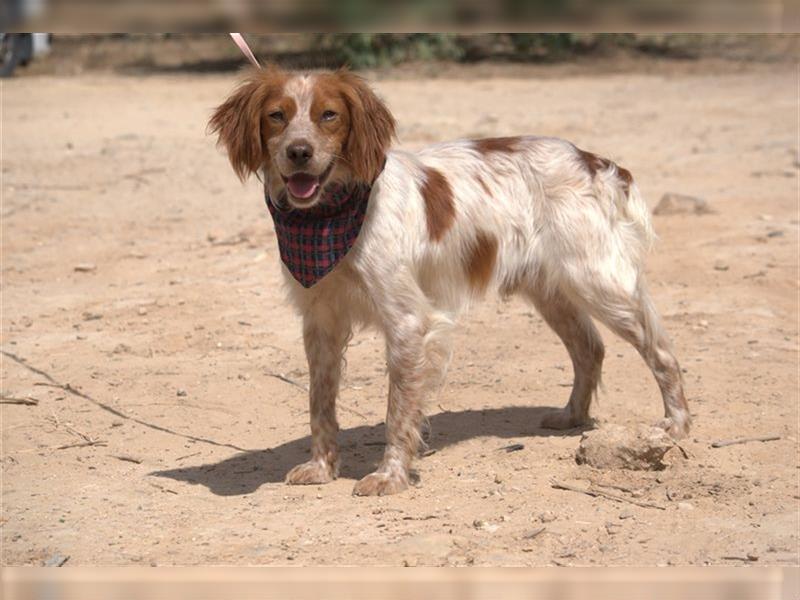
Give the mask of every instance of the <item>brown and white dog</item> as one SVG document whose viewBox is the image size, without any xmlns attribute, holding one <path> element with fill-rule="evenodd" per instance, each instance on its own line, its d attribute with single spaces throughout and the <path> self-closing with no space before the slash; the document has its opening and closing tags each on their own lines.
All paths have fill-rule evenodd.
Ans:
<svg viewBox="0 0 800 600">
<path fill-rule="evenodd" d="M 504 296 L 519 294 L 530 300 L 567 347 L 574 369 L 574 382 L 567 406 L 544 416 L 541 427 L 569 429 L 588 423 L 590 403 L 599 383 L 605 347 L 591 318 L 599 320 L 636 348 L 655 376 L 663 398 L 665 417 L 660 424 L 675 437 L 688 433 L 690 419 L 680 370 L 645 286 L 643 260 L 653 238 L 648 211 L 628 170 L 560 139 L 528 136 L 456 141 L 433 146 L 416 153 L 389 149 L 395 133 L 395 118 L 362 79 L 347 71 L 313 74 L 288 73 L 272 66 L 252 72 L 209 121 L 241 179 L 259 171 L 271 198 L 285 198 L 296 210 L 314 207 L 327 183 L 363 182 L 372 186 L 367 213 L 356 244 L 337 267 L 314 286 L 306 289 L 284 271 L 291 299 L 301 314 L 310 379 L 311 460 L 292 469 L 285 478 L 289 484 L 317 484 L 332 481 L 338 474 L 337 423 L 335 409 L 344 351 L 354 327 L 372 324 L 385 334 L 389 384 L 385 455 L 378 469 L 355 484 L 355 495 L 395 494 L 409 486 L 409 468 L 421 444 L 420 432 L 425 395 L 440 382 L 450 355 L 447 335 L 458 313 L 474 299 L 492 290 Z"/>
</svg>

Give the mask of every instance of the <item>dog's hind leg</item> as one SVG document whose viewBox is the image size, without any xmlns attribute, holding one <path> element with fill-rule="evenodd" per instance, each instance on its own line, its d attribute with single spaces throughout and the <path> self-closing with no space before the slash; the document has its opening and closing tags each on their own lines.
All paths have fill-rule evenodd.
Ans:
<svg viewBox="0 0 800 600">
<path fill-rule="evenodd" d="M 351 333 L 350 323 L 340 315 L 335 315 L 330 309 L 318 307 L 310 309 L 304 316 L 303 325 L 304 340 L 310 375 L 310 420 L 312 437 L 311 460 L 293 468 L 286 476 L 286 482 L 290 484 L 317 484 L 329 482 L 337 477 L 339 463 L 337 438 L 338 430 L 335 408 L 336 398 L 338 394 L 344 350 Z"/>
<path fill-rule="evenodd" d="M 563 408 L 546 414 L 541 421 L 541 427 L 555 429 L 565 429 L 584 425 L 589 422 L 589 411 L 592 398 L 600 381 L 604 350 L 603 342 L 588 313 L 559 292 L 547 293 L 541 290 L 531 290 L 525 294 L 533 303 L 543 318 L 564 343 L 572 362 L 574 374 L 573 385 L 568 404 Z"/>
<path fill-rule="evenodd" d="M 644 283 L 642 275 L 626 277 L 611 268 L 598 270 L 578 281 L 573 281 L 573 292 L 572 299 L 617 334 L 635 347 L 652 372 L 659 386 L 664 405 L 665 419 L 659 424 L 674 437 L 684 437 L 688 432 L 691 420 L 683 388 L 683 382 L 679 365 L 672 351 L 671 346 L 660 324 L 660 320 Z M 632 271 L 622 267 L 619 272 Z"/>
</svg>

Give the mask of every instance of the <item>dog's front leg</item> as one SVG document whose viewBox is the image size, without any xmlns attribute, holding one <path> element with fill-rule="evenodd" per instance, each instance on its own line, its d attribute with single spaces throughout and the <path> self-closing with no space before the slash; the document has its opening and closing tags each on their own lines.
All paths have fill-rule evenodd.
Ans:
<svg viewBox="0 0 800 600">
<path fill-rule="evenodd" d="M 339 463 L 337 438 L 338 428 L 336 417 L 335 405 L 338 392 L 344 349 L 350 334 L 350 328 L 345 319 L 325 311 L 309 311 L 304 317 L 304 341 L 310 376 L 310 421 L 312 437 L 311 460 L 295 467 L 287 474 L 286 482 L 290 484 L 318 484 L 330 482 L 337 477 Z"/>
<path fill-rule="evenodd" d="M 363 478 L 354 486 L 353 494 L 362 496 L 394 494 L 407 488 L 409 483 L 409 470 L 421 444 L 420 427 L 423 415 L 424 369 L 423 325 L 415 316 L 407 315 L 387 328 L 387 360 L 389 372 L 389 392 L 386 422 L 386 447 L 383 459 L 377 470 Z"/>
</svg>

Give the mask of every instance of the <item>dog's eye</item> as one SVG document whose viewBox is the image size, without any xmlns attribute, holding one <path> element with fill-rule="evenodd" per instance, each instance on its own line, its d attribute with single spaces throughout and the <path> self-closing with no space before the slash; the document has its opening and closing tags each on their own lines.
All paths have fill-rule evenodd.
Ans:
<svg viewBox="0 0 800 600">
<path fill-rule="evenodd" d="M 329 110 L 325 110 L 327 111 L 324 111 L 321 117 L 322 122 L 323 121 L 329 121 L 334 119 L 337 115 L 338 114 L 333 111 Z"/>
<path fill-rule="evenodd" d="M 282 111 L 275 111 L 271 113 L 270 112 L 268 116 L 272 119 L 279 122 L 283 122 L 285 119 L 284 115 Z"/>
</svg>

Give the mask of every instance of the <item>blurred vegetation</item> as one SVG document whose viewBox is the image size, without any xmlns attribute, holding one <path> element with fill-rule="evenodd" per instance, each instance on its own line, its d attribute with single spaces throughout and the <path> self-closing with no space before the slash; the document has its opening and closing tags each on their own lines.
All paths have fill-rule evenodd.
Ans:
<svg viewBox="0 0 800 600">
<path fill-rule="evenodd" d="M 325 50 L 333 61 L 356 69 L 386 67 L 410 61 L 443 60 L 461 62 L 471 62 L 483 60 L 500 60 L 522 62 L 563 60 L 578 54 L 600 54 L 622 49 L 674 57 L 689 58 L 697 55 L 701 49 L 709 45 L 709 40 L 696 35 L 680 34 L 650 34 L 530 33 L 461 34 L 445 33 L 356 33 L 352 34 L 320 34 L 315 42 L 318 47 Z"/>
<path fill-rule="evenodd" d="M 355 69 L 382 69 L 409 63 L 429 63 L 434 70 L 447 64 L 504 63 L 530 64 L 565 63 L 581 59 L 603 58 L 612 60 L 638 56 L 684 60 L 719 58 L 729 61 L 782 62 L 795 59 L 800 48 L 800 36 L 793 35 L 639 33 L 635 34 L 551 33 L 303 33 L 298 34 L 246 34 L 246 38 L 259 59 L 295 69 L 334 68 L 345 65 Z M 241 69 L 247 62 L 226 34 L 96 34 L 67 35 L 55 34 L 51 54 L 33 62 L 24 72 L 73 74 L 88 70 L 111 69 L 127 72 L 195 72 L 200 73 L 223 72 Z"/>
<path fill-rule="evenodd" d="M 383 67 L 414 60 L 463 60 L 465 52 L 456 35 L 440 33 L 430 34 L 415 33 L 405 34 L 381 33 L 353 33 L 351 34 L 323 34 L 319 40 L 321 45 L 330 49 L 336 54 L 337 62 L 348 65 L 354 69 Z"/>
</svg>

